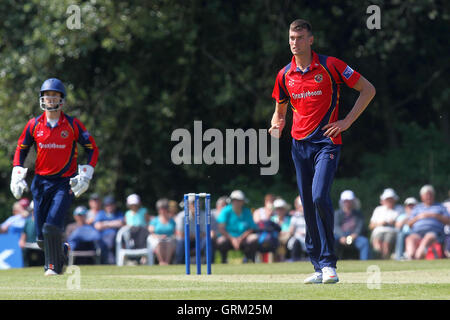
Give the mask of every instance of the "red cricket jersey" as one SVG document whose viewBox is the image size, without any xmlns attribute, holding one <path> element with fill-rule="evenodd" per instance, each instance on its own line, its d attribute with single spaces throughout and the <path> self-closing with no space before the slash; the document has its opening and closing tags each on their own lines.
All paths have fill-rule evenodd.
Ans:
<svg viewBox="0 0 450 320">
<path fill-rule="evenodd" d="M 323 143 L 342 144 L 342 139 L 340 134 L 334 138 L 329 138 L 323 135 L 322 127 L 327 124 L 338 120 L 339 92 L 341 83 L 343 83 L 352 88 L 360 78 L 360 74 L 354 70 L 344 62 L 334 57 L 317 54 L 312 50 L 312 58 L 311 65 L 302 73 L 300 69 L 296 66 L 295 57 L 293 57 L 291 62 L 279 71 L 275 83 L 272 96 L 278 103 L 290 102 L 293 112 L 292 137 L 297 140 L 304 140 L 316 143 Z"/>
<path fill-rule="evenodd" d="M 42 176 L 63 177 L 71 177 L 77 172 L 77 159 L 78 155 L 77 146 L 77 142 L 81 144 L 87 152 L 88 158 L 88 164 L 95 168 L 98 157 L 98 149 L 94 139 L 89 133 L 81 122 L 76 118 L 70 117 L 62 112 L 57 124 L 53 129 L 47 122 L 45 113 L 37 117 L 30 119 L 24 129 L 18 141 L 13 163 L 14 166 L 23 166 L 30 147 L 34 144 L 37 154 L 35 165 L 35 173 Z"/>
</svg>

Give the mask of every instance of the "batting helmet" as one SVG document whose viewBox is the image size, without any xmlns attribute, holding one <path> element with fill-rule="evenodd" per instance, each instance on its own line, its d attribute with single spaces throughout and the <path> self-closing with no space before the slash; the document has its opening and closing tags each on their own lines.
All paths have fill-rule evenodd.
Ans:
<svg viewBox="0 0 450 320">
<path fill-rule="evenodd" d="M 45 80 L 41 87 L 40 92 L 40 106 L 42 110 L 55 111 L 61 109 L 64 103 L 64 99 L 66 95 L 66 91 L 64 86 L 62 82 L 58 79 L 54 78 L 49 79 Z M 53 102 L 48 96 L 44 102 L 44 91 L 55 91 L 61 93 L 61 97 L 57 99 L 53 98 Z"/>
</svg>

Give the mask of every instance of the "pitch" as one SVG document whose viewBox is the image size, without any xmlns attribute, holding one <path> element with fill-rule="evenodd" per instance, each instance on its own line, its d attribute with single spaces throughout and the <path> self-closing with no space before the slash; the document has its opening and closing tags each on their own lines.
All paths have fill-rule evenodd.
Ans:
<svg viewBox="0 0 450 320">
<path fill-rule="evenodd" d="M 96 299 L 195 300 L 232 300 L 236 299 L 251 300 L 288 300 L 321 299 L 367 300 L 380 299 L 450 299 L 450 259 L 428 261 L 385 261 L 381 260 L 363 261 L 338 261 L 339 284 L 304 285 L 302 280 L 311 273 L 311 264 L 307 262 L 262 264 L 230 264 L 224 265 L 216 264 L 212 266 L 213 275 L 184 275 L 184 265 L 154 266 L 79 266 L 79 283 L 76 272 L 56 277 L 44 277 L 42 267 L 1 270 L 0 299 Z M 204 264 L 202 272 L 207 271 Z"/>
</svg>

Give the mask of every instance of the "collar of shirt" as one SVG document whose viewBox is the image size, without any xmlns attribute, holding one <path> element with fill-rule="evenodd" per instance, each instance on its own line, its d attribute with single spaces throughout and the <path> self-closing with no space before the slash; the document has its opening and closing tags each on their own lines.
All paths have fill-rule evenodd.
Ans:
<svg viewBox="0 0 450 320">
<path fill-rule="evenodd" d="M 44 126 L 48 126 L 48 127 L 52 128 L 51 124 L 49 123 L 48 123 L 46 114 L 44 113 L 42 117 L 40 117 L 39 121 L 43 123 Z M 62 125 L 66 120 L 64 113 L 61 110 L 60 119 L 59 117 L 58 122 L 55 126 Z"/>
<path fill-rule="evenodd" d="M 315 68 L 319 67 L 319 59 L 317 54 L 312 50 L 312 57 L 311 64 L 303 71 L 296 65 L 295 56 L 292 57 L 291 66 L 292 66 L 289 72 L 298 72 L 302 74 L 304 74 L 310 71 L 315 69 Z"/>
</svg>

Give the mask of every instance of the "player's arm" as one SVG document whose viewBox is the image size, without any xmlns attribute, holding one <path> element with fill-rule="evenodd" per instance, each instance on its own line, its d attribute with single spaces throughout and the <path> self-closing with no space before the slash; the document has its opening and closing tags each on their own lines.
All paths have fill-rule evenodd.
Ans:
<svg viewBox="0 0 450 320">
<path fill-rule="evenodd" d="M 281 134 L 283 129 L 285 125 L 285 120 L 287 109 L 287 102 L 282 103 L 276 102 L 275 110 L 271 121 L 271 127 L 269 130 L 269 134 L 277 138 L 281 137 Z"/>
<path fill-rule="evenodd" d="M 10 189 L 16 199 L 18 199 L 22 196 L 23 192 L 27 190 L 28 186 L 25 180 L 28 168 L 24 168 L 24 163 L 31 146 L 34 144 L 33 130 L 35 126 L 35 119 L 31 119 L 27 124 L 24 129 L 18 141 L 14 157 L 13 164 L 13 168 L 11 178 Z"/>
<path fill-rule="evenodd" d="M 325 125 L 321 130 L 325 130 L 324 135 L 328 137 L 336 137 L 340 133 L 348 129 L 353 123 L 361 114 L 366 108 L 376 94 L 376 90 L 374 86 L 366 79 L 361 75 L 361 76 L 353 88 L 361 93 L 360 94 L 353 107 L 344 119 Z"/>
<path fill-rule="evenodd" d="M 272 98 L 274 98 L 276 102 L 275 109 L 271 122 L 271 127 L 268 132 L 274 137 L 279 138 L 285 125 L 285 118 L 287 110 L 287 105 L 289 101 L 289 93 L 285 85 L 285 67 L 278 72 L 272 94 Z"/>
<path fill-rule="evenodd" d="M 78 119 L 74 119 L 74 130 L 75 128 L 77 142 L 82 145 L 86 152 L 88 156 L 88 160 L 86 165 L 78 165 L 78 175 L 70 179 L 70 185 L 75 197 L 78 197 L 88 189 L 90 180 L 92 179 L 95 167 L 97 162 L 98 156 L 98 148 L 93 137 L 89 133 L 84 126 Z"/>
</svg>

